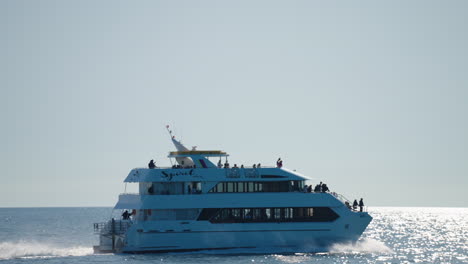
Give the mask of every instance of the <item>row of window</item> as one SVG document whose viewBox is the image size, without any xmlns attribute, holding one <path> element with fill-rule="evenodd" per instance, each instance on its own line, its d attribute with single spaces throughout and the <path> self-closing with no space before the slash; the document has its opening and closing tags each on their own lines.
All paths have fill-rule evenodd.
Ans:
<svg viewBox="0 0 468 264">
<path fill-rule="evenodd" d="M 273 182 L 220 182 L 208 192 L 212 193 L 249 192 L 286 192 L 301 191 L 304 185 L 304 181 L 277 181 Z"/>
<path fill-rule="evenodd" d="M 140 220 L 150 221 L 171 220 L 195 220 L 198 215 L 201 209 L 141 209 L 137 211 L 135 210 L 132 214 Z"/>
<path fill-rule="evenodd" d="M 202 221 L 209 221 L 212 223 L 231 223 L 276 222 L 328 222 L 336 220 L 339 216 L 331 209 L 327 207 L 289 207 L 285 208 L 209 208 L 203 209 L 197 220 Z"/>
</svg>

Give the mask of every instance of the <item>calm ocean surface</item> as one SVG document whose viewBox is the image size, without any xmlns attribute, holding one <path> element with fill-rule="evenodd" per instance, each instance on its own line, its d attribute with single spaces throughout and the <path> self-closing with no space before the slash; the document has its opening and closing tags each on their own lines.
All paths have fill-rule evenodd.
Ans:
<svg viewBox="0 0 468 264">
<path fill-rule="evenodd" d="M 215 252 L 205 252 L 193 254 L 181 253 L 174 254 L 120 255 L 109 254 L 93 255 L 92 246 L 97 243 L 97 236 L 93 235 L 93 223 L 108 220 L 112 212 L 112 208 L 0 208 L 0 264 L 7 263 L 139 263 L 143 264 L 158 263 L 214 263 L 218 264 L 239 263 L 468 263 L 468 208 L 412 208 L 382 207 L 368 209 L 374 219 L 357 245 L 336 245 L 329 253 L 310 253 L 294 252 L 282 254 L 264 253 L 258 254 L 241 254 L 235 251 Z"/>
</svg>

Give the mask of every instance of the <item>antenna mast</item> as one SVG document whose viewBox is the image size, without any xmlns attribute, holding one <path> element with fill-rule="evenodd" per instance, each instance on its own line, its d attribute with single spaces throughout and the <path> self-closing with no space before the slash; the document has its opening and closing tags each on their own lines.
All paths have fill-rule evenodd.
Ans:
<svg viewBox="0 0 468 264">
<path fill-rule="evenodd" d="M 173 139 L 175 138 L 176 137 L 172 135 L 172 130 L 169 129 L 169 125 L 166 125 L 166 128 L 172 140 Z"/>
</svg>

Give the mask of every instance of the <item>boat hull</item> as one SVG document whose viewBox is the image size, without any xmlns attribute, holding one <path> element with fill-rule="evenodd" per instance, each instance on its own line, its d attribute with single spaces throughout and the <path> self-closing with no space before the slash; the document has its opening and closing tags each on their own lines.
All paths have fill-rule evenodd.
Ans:
<svg viewBox="0 0 468 264">
<path fill-rule="evenodd" d="M 132 253 L 149 253 L 182 252 L 210 250 L 223 250 L 236 249 L 236 252 L 260 252 L 264 250 L 270 252 L 286 252 L 292 250 L 296 252 L 319 252 L 326 251 L 332 245 L 336 243 L 351 243 L 356 242 L 372 219 L 367 213 L 353 213 L 349 216 L 330 223 L 267 223 L 231 224 L 212 224 L 207 222 L 201 223 L 186 223 L 177 228 L 175 224 L 140 225 L 135 225 L 130 228 L 121 244 L 123 246 L 115 252 Z"/>
</svg>

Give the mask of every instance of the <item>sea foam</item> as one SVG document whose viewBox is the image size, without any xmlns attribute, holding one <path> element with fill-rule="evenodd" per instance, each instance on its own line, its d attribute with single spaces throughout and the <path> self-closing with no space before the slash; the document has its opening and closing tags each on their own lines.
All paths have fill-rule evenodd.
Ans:
<svg viewBox="0 0 468 264">
<path fill-rule="evenodd" d="M 393 253 L 393 250 L 388 247 L 384 243 L 374 239 L 369 238 L 365 238 L 355 243 L 340 243 L 332 245 L 329 250 L 330 253 Z"/>
<path fill-rule="evenodd" d="M 63 247 L 55 245 L 45 243 L 35 242 L 28 242 L 21 241 L 17 242 L 0 242 L 0 260 L 4 259 L 25 258 L 42 258 L 55 257 L 78 256 L 84 256 L 89 255 L 93 253 L 93 249 L 89 247 Z"/>
</svg>

